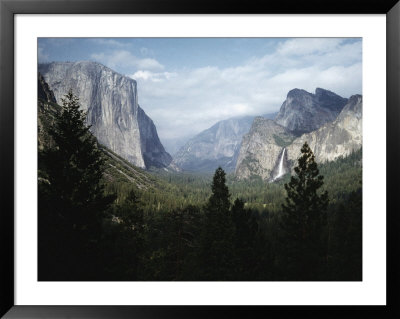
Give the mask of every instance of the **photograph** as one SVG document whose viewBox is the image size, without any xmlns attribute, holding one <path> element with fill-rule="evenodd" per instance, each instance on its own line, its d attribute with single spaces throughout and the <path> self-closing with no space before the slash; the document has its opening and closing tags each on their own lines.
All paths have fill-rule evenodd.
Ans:
<svg viewBox="0 0 400 319">
<path fill-rule="evenodd" d="M 37 161 L 38 281 L 200 281 L 289 282 L 340 281 L 359 282 L 363 280 L 363 41 L 361 37 L 64 37 L 37 37 L 37 84 L 37 122 Z"/>
<path fill-rule="evenodd" d="M 0 0 L 0 101 L 2 207 L 0 211 L 1 241 L 0 318 L 205 318 L 260 317 L 399 318 L 398 291 L 398 191 L 400 74 L 399 29 L 400 5 L 397 0 L 383 2 L 354 0 L 344 5 L 335 1 L 222 3 L 210 2 L 106 0 L 102 1 L 60 0 L 40 1 Z"/>
</svg>

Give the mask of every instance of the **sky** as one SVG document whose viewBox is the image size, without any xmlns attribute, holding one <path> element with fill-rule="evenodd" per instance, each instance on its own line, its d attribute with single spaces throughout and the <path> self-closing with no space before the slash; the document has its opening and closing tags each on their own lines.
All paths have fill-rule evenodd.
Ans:
<svg viewBox="0 0 400 319">
<path fill-rule="evenodd" d="M 327 89 L 347 98 L 355 94 L 362 94 L 362 40 L 358 38 L 38 38 L 38 57 L 39 63 L 58 61 L 96 61 L 122 74 L 137 80 L 139 104 L 155 123 L 160 139 L 170 151 L 175 145 L 210 127 L 217 122 L 232 117 L 250 115 L 260 115 L 278 111 L 290 89 L 297 88 L 313 93 L 317 87 Z"/>
</svg>

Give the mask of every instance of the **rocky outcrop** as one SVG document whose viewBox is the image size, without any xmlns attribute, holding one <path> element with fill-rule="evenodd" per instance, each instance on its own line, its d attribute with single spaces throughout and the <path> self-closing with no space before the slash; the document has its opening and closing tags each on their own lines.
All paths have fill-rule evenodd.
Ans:
<svg viewBox="0 0 400 319">
<path fill-rule="evenodd" d="M 139 106 L 138 109 L 138 120 L 141 146 L 141 150 L 143 155 L 143 159 L 147 168 L 152 167 L 165 167 L 170 165 L 172 158 L 169 153 L 167 153 L 161 143 L 157 133 L 156 127 L 153 122 Z"/>
<path fill-rule="evenodd" d="M 183 170 L 192 171 L 213 171 L 220 166 L 227 171 L 232 171 L 235 169 L 237 157 L 239 152 L 240 145 L 243 135 L 249 131 L 254 117 L 250 117 L 233 118 L 218 122 L 210 128 L 202 132 L 191 139 L 180 149 L 174 157 L 173 163 Z"/>
<path fill-rule="evenodd" d="M 314 95 L 304 90 L 296 89 L 289 91 L 286 99 L 282 105 L 278 114 L 275 119 L 275 122 L 285 127 L 297 135 L 313 131 L 317 129 L 326 123 L 334 121 L 341 111 L 347 102 L 347 99 L 343 98 L 332 92 L 319 88 L 317 88 Z"/>
<path fill-rule="evenodd" d="M 56 100 L 52 91 L 49 87 L 40 73 L 38 73 L 38 94 L 37 125 L 38 149 L 39 151 L 43 150 L 47 147 L 52 147 L 55 145 L 53 140 L 48 133 L 51 126 L 52 127 L 56 119 L 57 115 L 61 108 L 56 104 Z"/>
<path fill-rule="evenodd" d="M 346 105 L 335 121 L 326 124 L 317 130 L 303 135 L 293 141 L 293 143 L 287 148 L 289 161 L 295 163 L 300 154 L 300 150 L 305 141 L 307 142 L 314 153 L 316 161 L 320 163 L 334 160 L 341 156 L 346 156 L 362 147 L 362 95 L 355 95 L 350 97 Z"/>
<path fill-rule="evenodd" d="M 49 86 L 46 82 L 43 77 L 39 72 L 38 75 L 38 99 L 43 101 L 46 102 L 57 103 L 53 92 L 49 87 Z"/>
<path fill-rule="evenodd" d="M 84 62 L 58 62 L 39 65 L 39 71 L 54 93 L 56 100 L 61 104 L 62 98 L 70 89 L 79 97 L 82 108 L 87 112 L 87 121 L 93 133 L 101 143 L 136 166 L 143 168 L 148 168 L 152 166 L 165 167 L 169 165 L 172 159 L 170 155 L 165 151 L 159 139 L 153 122 L 138 105 L 137 85 L 135 80 L 117 73 L 99 63 L 82 61 Z"/>
<path fill-rule="evenodd" d="M 256 117 L 248 134 L 244 135 L 241 145 L 236 167 L 235 174 L 238 179 L 246 179 L 255 176 L 259 176 L 263 179 L 273 179 L 274 175 L 273 172 L 277 172 L 279 165 L 279 161 L 283 153 L 284 148 L 291 144 L 295 137 L 289 130 L 271 120 L 260 117 Z M 286 165 L 286 160 L 283 165 Z"/>
</svg>

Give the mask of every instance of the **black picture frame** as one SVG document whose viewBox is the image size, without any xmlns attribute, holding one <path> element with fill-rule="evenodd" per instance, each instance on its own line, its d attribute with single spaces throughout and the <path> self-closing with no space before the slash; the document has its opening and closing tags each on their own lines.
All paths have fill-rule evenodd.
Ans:
<svg viewBox="0 0 400 319">
<path fill-rule="evenodd" d="M 396 185 L 399 179 L 398 163 L 400 162 L 398 142 L 400 135 L 400 62 L 400 3 L 396 0 L 350 0 L 268 1 L 258 2 L 251 0 L 239 3 L 235 3 L 212 0 L 195 1 L 173 0 L 54 0 L 50 1 L 36 0 L 0 0 L 0 159 L 1 198 L 0 203 L 0 247 L 1 251 L 0 264 L 0 315 L 8 318 L 166 318 L 244 317 L 290 317 L 297 318 L 322 316 L 332 318 L 353 318 L 357 316 L 380 318 L 399 318 L 399 263 L 397 259 L 400 228 L 398 214 L 399 208 Z M 387 42 L 387 117 L 386 160 L 387 190 L 386 214 L 387 220 L 387 306 L 219 306 L 15 306 L 14 301 L 14 122 L 14 14 L 47 14 L 119 14 L 124 13 L 147 14 L 230 14 L 234 13 L 247 14 L 305 14 L 386 14 L 387 26 L 386 38 Z"/>
</svg>

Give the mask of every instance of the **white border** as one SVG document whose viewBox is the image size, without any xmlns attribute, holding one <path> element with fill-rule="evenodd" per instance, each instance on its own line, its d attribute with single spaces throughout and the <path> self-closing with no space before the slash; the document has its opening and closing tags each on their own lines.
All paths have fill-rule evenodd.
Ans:
<svg viewBox="0 0 400 319">
<path fill-rule="evenodd" d="M 280 305 L 290 304 L 369 305 L 381 305 L 386 303 L 386 173 L 386 19 L 384 15 L 246 15 L 192 16 L 138 15 L 134 16 L 122 15 L 15 15 L 15 66 L 16 164 L 16 215 L 16 305 L 79 305 L 83 304 L 100 305 L 108 304 L 113 305 L 157 304 L 161 305 L 180 304 L 212 305 L 216 304 L 233 305 L 271 304 Z M 342 282 L 327 283 L 255 282 L 224 283 L 188 282 L 135 282 L 49 283 L 36 281 L 37 265 L 36 166 L 37 138 L 36 134 L 37 82 L 37 37 L 166 37 L 170 36 L 191 37 L 363 37 L 363 74 L 364 128 L 363 141 L 364 166 L 363 261 L 363 282 L 348 283 Z"/>
</svg>

